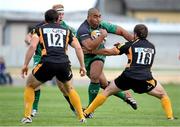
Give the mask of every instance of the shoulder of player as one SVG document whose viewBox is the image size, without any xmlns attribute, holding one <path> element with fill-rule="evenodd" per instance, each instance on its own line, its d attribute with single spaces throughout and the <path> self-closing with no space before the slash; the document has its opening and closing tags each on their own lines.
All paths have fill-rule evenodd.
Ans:
<svg viewBox="0 0 180 127">
<path fill-rule="evenodd" d="M 89 33 L 89 26 L 87 22 L 83 22 L 80 26 L 77 31 L 78 34 Z"/>
<path fill-rule="evenodd" d="M 35 27 L 39 27 L 46 24 L 45 21 L 43 21 L 35 25 Z"/>
</svg>

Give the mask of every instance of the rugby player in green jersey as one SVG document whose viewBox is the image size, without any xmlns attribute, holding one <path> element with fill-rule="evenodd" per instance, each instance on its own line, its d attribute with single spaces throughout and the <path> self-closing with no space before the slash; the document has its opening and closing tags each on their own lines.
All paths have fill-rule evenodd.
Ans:
<svg viewBox="0 0 180 127">
<path fill-rule="evenodd" d="M 94 8 L 92 8 L 88 10 L 88 15 L 86 20 L 82 23 L 78 29 L 77 33 L 77 37 L 82 47 L 88 50 L 100 49 L 105 48 L 103 43 L 106 38 L 108 33 L 110 33 L 122 36 L 124 38 L 129 41 L 133 40 L 133 36 L 126 31 L 126 30 L 119 26 L 109 23 L 105 21 L 101 20 L 101 15 L 98 9 Z M 84 56 L 85 64 L 87 72 L 87 75 L 90 79 L 90 84 L 88 89 L 89 97 L 89 106 L 91 103 L 97 95 L 99 91 L 100 87 L 104 88 L 108 86 L 108 82 L 104 74 L 103 69 L 104 64 L 106 56 L 101 55 L 89 54 L 85 54 Z M 126 90 L 125 94 L 124 92 L 120 92 L 114 95 L 122 99 L 126 102 L 131 105 L 133 109 L 137 109 L 137 104 L 136 102 Z M 92 38 L 94 31 L 98 31 L 99 29 L 100 35 L 94 38 Z"/>
</svg>

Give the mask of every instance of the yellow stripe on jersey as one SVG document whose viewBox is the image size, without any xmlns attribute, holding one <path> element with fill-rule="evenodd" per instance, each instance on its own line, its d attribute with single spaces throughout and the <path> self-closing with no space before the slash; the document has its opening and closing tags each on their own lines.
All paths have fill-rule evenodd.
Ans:
<svg viewBox="0 0 180 127">
<path fill-rule="evenodd" d="M 130 67 L 130 66 L 132 62 L 132 48 L 130 46 L 129 50 L 129 54 L 127 54 L 128 59 L 128 63 L 127 63 L 126 67 Z"/>
<path fill-rule="evenodd" d="M 33 70 L 33 74 L 35 74 L 39 69 L 42 65 L 43 64 L 38 64 Z"/>
<path fill-rule="evenodd" d="M 39 36 L 40 40 L 41 45 L 42 43 L 43 48 L 41 52 L 41 56 L 46 55 L 47 55 L 47 51 L 46 50 L 43 36 L 42 31 L 41 27 L 40 29 L 39 27 L 40 38 Z"/>
<path fill-rule="evenodd" d="M 65 53 L 68 49 L 68 47 L 69 37 L 70 31 L 68 30 L 66 38 L 66 42 L 65 49 Z"/>
<path fill-rule="evenodd" d="M 152 80 L 147 80 L 146 82 L 154 86 L 156 86 L 156 82 L 153 78 Z"/>
</svg>

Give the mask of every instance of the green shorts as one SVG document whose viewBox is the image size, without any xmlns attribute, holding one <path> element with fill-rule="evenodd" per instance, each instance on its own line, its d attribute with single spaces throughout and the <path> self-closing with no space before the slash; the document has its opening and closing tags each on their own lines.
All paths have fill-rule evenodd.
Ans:
<svg viewBox="0 0 180 127">
<path fill-rule="evenodd" d="M 103 62 L 104 64 L 106 56 L 102 55 L 98 55 L 86 54 L 85 56 L 84 54 L 84 58 L 85 66 L 87 71 L 87 75 L 89 78 L 90 74 L 90 69 L 91 63 L 97 60 L 99 60 Z"/>
</svg>

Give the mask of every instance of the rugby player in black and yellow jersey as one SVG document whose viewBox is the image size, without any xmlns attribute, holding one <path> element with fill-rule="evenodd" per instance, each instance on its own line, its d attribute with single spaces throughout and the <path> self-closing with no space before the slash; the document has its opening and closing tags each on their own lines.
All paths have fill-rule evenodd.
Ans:
<svg viewBox="0 0 180 127">
<path fill-rule="evenodd" d="M 173 120 L 174 118 L 171 103 L 169 98 L 166 92 L 161 84 L 155 79 L 153 77 L 151 73 L 151 68 L 153 64 L 155 53 L 156 53 L 155 46 L 146 39 L 146 38 L 148 34 L 148 30 L 146 26 L 142 24 L 139 24 L 135 26 L 134 30 L 134 34 L 135 40 L 131 42 L 129 42 L 122 44 L 117 44 L 111 49 L 105 49 L 95 50 L 91 52 L 92 54 L 111 55 L 117 55 L 126 54 L 128 59 L 127 67 L 125 69 L 120 76 L 113 80 L 108 87 L 106 87 L 104 91 L 95 98 L 95 99 L 88 108 L 84 111 L 87 115 L 94 111 L 95 109 L 104 103 L 107 98 L 108 97 L 113 94 L 118 92 L 121 91 L 132 89 L 135 93 L 140 93 L 138 94 L 146 93 L 159 99 L 160 99 L 162 106 L 168 119 Z"/>
<path fill-rule="evenodd" d="M 78 118 L 79 118 L 80 122 L 84 122 L 86 121 L 83 115 L 83 113 L 81 103 L 79 96 L 75 90 L 72 85 L 72 79 L 73 75 L 72 74 L 70 62 L 68 57 L 66 54 L 66 50 L 68 45 L 70 45 L 75 49 L 80 65 L 80 75 L 83 76 L 86 74 L 86 71 L 84 63 L 83 53 L 80 45 L 77 39 L 73 36 L 72 31 L 66 28 L 65 28 L 57 23 L 58 19 L 58 13 L 55 9 L 51 9 L 47 11 L 46 10 L 45 17 L 46 24 L 43 25 L 36 28 L 31 40 L 30 45 L 26 53 L 24 64 L 21 71 L 21 72 L 23 79 L 26 74 L 27 76 L 28 69 L 28 65 L 34 53 L 37 48 L 37 45 L 40 44 L 42 50 L 41 53 L 41 58 L 40 62 L 36 65 L 32 72 L 28 77 L 27 82 L 24 93 L 24 102 L 25 100 L 24 106 L 25 110 L 24 113 L 24 117 L 21 122 L 24 123 L 30 123 L 32 122 L 31 115 L 32 106 L 34 99 L 34 93 L 35 89 L 43 83 L 47 81 L 52 79 L 55 75 L 57 81 L 57 85 L 62 85 L 63 82 L 64 87 L 68 94 L 68 96 L 72 104 L 76 110 Z"/>
<path fill-rule="evenodd" d="M 73 33 L 75 36 L 76 34 L 76 33 L 75 29 L 68 25 L 67 24 L 64 20 L 64 6 L 61 4 L 56 4 L 52 6 L 52 10 L 53 9 L 57 11 L 59 15 L 58 22 L 62 27 L 70 29 Z M 39 103 L 41 91 L 40 87 L 37 87 L 35 90 L 35 98 L 33 103 L 33 107 L 31 116 L 34 117 L 38 112 Z M 32 66 L 36 66 L 40 61 L 41 57 L 41 47 L 39 43 L 37 47 L 37 48 L 33 57 L 33 63 L 34 65 Z M 69 98 L 65 89 L 63 85 L 58 85 L 58 86 L 60 90 L 63 94 L 64 97 L 67 101 L 69 105 L 71 110 L 76 114 L 76 112 L 74 108 L 70 102 Z M 43 21 L 39 23 L 34 26 L 32 31 L 26 35 L 25 41 L 29 46 L 30 42 L 30 41 L 34 32 L 35 28 L 45 24 L 45 21 Z"/>
</svg>

